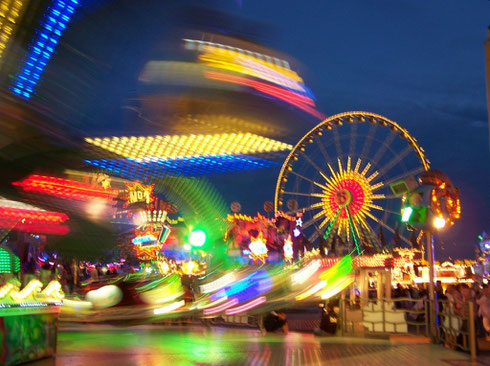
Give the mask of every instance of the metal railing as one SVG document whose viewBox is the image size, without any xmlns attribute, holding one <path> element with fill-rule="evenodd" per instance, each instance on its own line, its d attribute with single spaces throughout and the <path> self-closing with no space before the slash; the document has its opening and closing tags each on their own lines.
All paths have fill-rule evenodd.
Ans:
<svg viewBox="0 0 490 366">
<path fill-rule="evenodd" d="M 475 326 L 475 308 L 473 302 L 452 302 L 445 300 L 436 300 L 435 305 L 428 299 L 397 298 L 393 299 L 361 299 L 357 303 L 353 303 L 348 299 L 340 299 L 339 322 L 341 335 L 392 334 L 402 334 L 422 335 L 430 337 L 436 342 L 455 349 L 460 349 L 469 353 L 472 360 L 476 359 L 477 345 Z M 435 310 L 435 323 L 431 333 L 430 318 L 431 308 Z"/>
<path fill-rule="evenodd" d="M 232 315 L 228 316 L 224 315 L 219 317 L 207 319 L 207 324 L 212 325 L 223 325 L 240 326 L 244 326 L 254 328 L 259 328 L 260 317 L 256 316 L 246 315 Z"/>
<path fill-rule="evenodd" d="M 475 327 L 475 308 L 473 302 L 453 302 L 446 300 L 436 300 L 436 307 L 435 307 L 437 318 L 435 326 L 435 337 L 438 342 L 442 343 L 451 348 L 457 348 L 470 353 L 472 360 L 476 359 L 477 347 L 477 343 Z"/>
<path fill-rule="evenodd" d="M 429 326 L 428 328 L 427 305 L 424 299 L 400 298 L 394 299 L 361 299 L 359 304 L 352 304 L 348 299 L 341 299 L 340 306 L 340 326 L 342 335 L 351 334 L 364 334 L 368 333 L 385 334 L 406 334 L 423 335 L 428 336 Z"/>
</svg>

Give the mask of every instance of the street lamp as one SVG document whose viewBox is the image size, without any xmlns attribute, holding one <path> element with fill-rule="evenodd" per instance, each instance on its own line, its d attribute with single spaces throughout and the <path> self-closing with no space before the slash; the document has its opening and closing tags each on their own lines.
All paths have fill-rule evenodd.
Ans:
<svg viewBox="0 0 490 366">
<path fill-rule="evenodd" d="M 446 221 L 443 217 L 439 216 L 435 216 L 433 220 L 433 225 L 435 229 L 439 230 L 444 228 L 446 223 Z"/>
</svg>

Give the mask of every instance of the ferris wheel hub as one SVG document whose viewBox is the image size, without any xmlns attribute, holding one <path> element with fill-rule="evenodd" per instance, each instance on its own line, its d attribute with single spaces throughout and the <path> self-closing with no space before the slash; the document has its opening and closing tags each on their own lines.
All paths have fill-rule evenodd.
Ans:
<svg viewBox="0 0 490 366">
<path fill-rule="evenodd" d="M 336 192 L 335 199 L 336 204 L 340 207 L 344 207 L 349 205 L 352 201 L 353 194 L 348 190 L 346 189 L 342 189 Z"/>
</svg>

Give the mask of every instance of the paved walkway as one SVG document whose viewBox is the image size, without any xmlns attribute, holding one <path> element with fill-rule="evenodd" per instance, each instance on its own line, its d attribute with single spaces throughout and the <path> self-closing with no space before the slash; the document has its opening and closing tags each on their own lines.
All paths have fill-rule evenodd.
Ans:
<svg viewBox="0 0 490 366">
<path fill-rule="evenodd" d="M 160 365 L 183 366 L 200 365 L 322 365 L 391 366 L 414 365 L 419 366 L 484 365 L 484 363 L 470 363 L 467 355 L 436 345 L 400 340 L 381 340 L 331 337 L 321 338 L 309 334 L 293 333 L 286 336 L 279 334 L 261 336 L 257 330 L 225 328 L 183 327 L 165 327 L 153 325 L 128 327 L 121 327 L 105 325 L 79 325 L 60 330 L 58 342 L 58 356 L 54 359 L 48 359 L 27 364 L 32 366 L 71 365 L 69 366 L 87 365 L 91 366 L 108 365 L 124 366 L 129 365 L 147 366 Z"/>
</svg>

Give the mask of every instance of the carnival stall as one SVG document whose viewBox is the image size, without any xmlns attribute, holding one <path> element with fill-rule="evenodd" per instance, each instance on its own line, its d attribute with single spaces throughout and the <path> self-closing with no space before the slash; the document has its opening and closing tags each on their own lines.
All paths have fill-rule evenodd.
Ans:
<svg viewBox="0 0 490 366">
<path fill-rule="evenodd" d="M 51 281 L 45 286 L 37 279 L 32 279 L 22 288 L 17 276 L 20 269 L 19 259 L 8 248 L 0 247 L 0 271 L 2 278 L 0 289 L 0 336 L 2 340 L 0 348 L 0 364 L 5 365 L 13 365 L 55 355 L 57 338 L 58 316 L 64 294 L 58 281 Z"/>
</svg>

